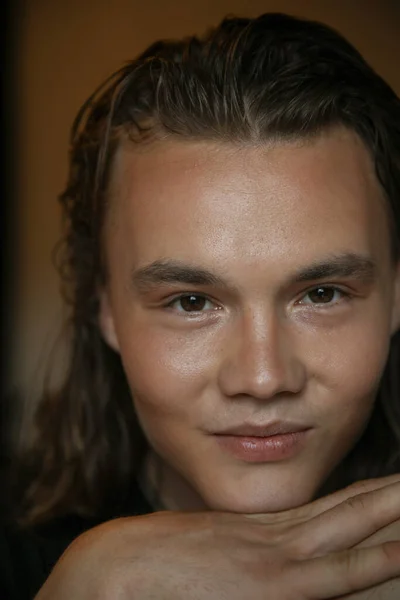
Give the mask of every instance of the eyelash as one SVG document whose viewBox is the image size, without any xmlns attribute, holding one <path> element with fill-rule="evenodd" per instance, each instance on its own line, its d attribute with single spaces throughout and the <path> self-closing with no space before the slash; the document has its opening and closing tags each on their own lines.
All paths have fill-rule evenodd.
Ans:
<svg viewBox="0 0 400 600">
<path fill-rule="evenodd" d="M 315 303 L 309 302 L 311 303 L 300 302 L 302 305 L 319 307 L 323 308 L 325 306 L 334 306 L 346 300 L 351 300 L 352 295 L 348 292 L 339 287 L 331 285 L 322 285 L 311 288 L 302 296 L 302 300 L 313 292 L 319 290 L 332 291 L 341 295 L 339 300 L 325 303 Z"/>
<path fill-rule="evenodd" d="M 193 311 L 177 310 L 173 308 L 175 304 L 183 299 L 192 297 L 204 299 L 207 302 L 214 304 L 215 308 L 212 309 L 211 312 L 219 310 L 220 307 L 214 303 L 211 299 L 209 299 L 206 295 L 198 293 L 185 293 L 187 294 L 182 294 L 176 297 L 169 301 L 165 306 L 165 308 L 169 308 L 173 310 L 178 313 L 189 315 L 198 315 L 209 311 L 204 310 L 198 311 Z"/>
<path fill-rule="evenodd" d="M 352 295 L 348 292 L 339 287 L 331 285 L 319 285 L 321 286 L 316 286 L 308 290 L 302 297 L 298 303 L 302 306 L 309 306 L 318 307 L 317 311 L 325 308 L 334 306 L 352 298 Z M 198 299 L 202 299 L 215 305 L 211 312 L 217 311 L 221 308 L 205 295 L 198 293 L 187 293 L 177 296 L 163 306 L 173 310 L 177 313 L 188 315 L 197 315 L 208 312 L 211 310 L 189 311 L 173 309 L 175 304 L 185 298 L 194 297 Z M 305 302 L 301 302 L 301 300 L 307 297 L 313 292 L 319 290 L 332 291 L 341 295 L 339 300 L 325 303 Z"/>
</svg>

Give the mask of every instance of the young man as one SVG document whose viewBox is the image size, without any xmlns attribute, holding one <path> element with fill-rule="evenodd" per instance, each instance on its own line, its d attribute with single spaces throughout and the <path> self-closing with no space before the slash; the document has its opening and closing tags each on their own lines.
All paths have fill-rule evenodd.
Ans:
<svg viewBox="0 0 400 600">
<path fill-rule="evenodd" d="M 400 325 L 399 204 L 400 103 L 392 91 L 342 38 L 324 26 L 279 15 L 265 15 L 254 20 L 228 19 L 203 39 L 156 44 L 121 71 L 85 104 L 73 128 L 70 180 L 62 199 L 67 218 L 65 271 L 72 302 L 73 346 L 70 369 L 60 395 L 44 404 L 39 414 L 37 446 L 29 454 L 30 486 L 24 490 L 21 521 L 35 530 L 49 563 L 57 561 L 73 516 L 81 519 L 67 540 L 75 538 L 39 592 L 38 599 L 58 598 L 253 598 L 333 598 L 382 584 L 400 575 L 400 543 L 396 521 L 400 520 L 398 330 Z M 343 486 L 361 479 L 366 481 L 348 489 Z"/>
</svg>

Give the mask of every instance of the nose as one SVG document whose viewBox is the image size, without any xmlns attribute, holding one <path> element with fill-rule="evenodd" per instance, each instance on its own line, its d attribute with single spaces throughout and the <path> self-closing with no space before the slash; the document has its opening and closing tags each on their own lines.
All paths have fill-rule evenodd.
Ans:
<svg viewBox="0 0 400 600">
<path fill-rule="evenodd" d="M 226 344 L 226 353 L 219 372 L 219 386 L 224 395 L 234 397 L 241 395 L 261 400 L 268 400 L 273 398 L 278 394 L 299 394 L 306 383 L 306 368 L 300 354 L 294 334 L 290 332 L 290 324 L 283 322 L 278 317 L 273 315 L 269 317 L 248 314 L 242 316 L 239 322 L 233 327 L 230 338 Z"/>
</svg>

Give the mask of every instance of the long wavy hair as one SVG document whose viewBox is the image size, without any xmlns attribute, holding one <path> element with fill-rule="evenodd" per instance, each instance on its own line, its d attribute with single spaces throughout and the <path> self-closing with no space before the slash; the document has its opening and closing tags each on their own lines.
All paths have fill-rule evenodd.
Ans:
<svg viewBox="0 0 400 600">
<path fill-rule="evenodd" d="M 249 19 L 228 17 L 202 37 L 190 37 L 176 41 L 158 41 L 111 76 L 83 105 L 74 122 L 71 135 L 69 179 L 60 199 L 64 217 L 64 234 L 57 256 L 64 297 L 70 308 L 69 326 L 71 347 L 70 359 L 65 379 L 58 392 L 44 394 L 34 420 L 34 435 L 19 456 L 19 516 L 22 523 L 35 524 L 70 512 L 98 517 L 110 514 L 126 495 L 146 452 L 146 442 L 137 421 L 120 357 L 107 346 L 98 330 L 99 288 L 108 279 L 101 240 L 108 199 L 107 190 L 115 152 L 122 140 L 142 144 L 166 138 L 203 139 L 255 143 L 311 137 L 331 127 L 344 126 L 356 132 L 370 151 L 378 178 L 385 193 L 391 230 L 390 241 L 393 261 L 399 260 L 400 236 L 400 101 L 390 87 L 378 76 L 351 44 L 335 31 L 322 24 L 275 13 Z M 388 474 L 400 470 L 400 344 L 398 333 L 392 338 L 388 361 L 377 396 L 374 411 L 362 437 L 335 472 L 335 488 L 359 479 Z"/>
</svg>

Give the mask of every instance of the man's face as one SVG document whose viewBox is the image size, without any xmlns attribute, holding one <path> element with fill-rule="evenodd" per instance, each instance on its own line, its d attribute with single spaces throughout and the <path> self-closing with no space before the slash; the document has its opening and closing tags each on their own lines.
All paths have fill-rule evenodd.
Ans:
<svg viewBox="0 0 400 600">
<path fill-rule="evenodd" d="M 164 473 L 165 490 L 175 507 L 188 508 L 204 505 L 212 509 L 245 512 L 272 512 L 307 503 L 363 432 L 371 412 L 376 391 L 387 356 L 390 336 L 397 326 L 396 271 L 390 259 L 388 221 L 385 202 L 366 149 L 354 134 L 338 129 L 310 141 L 255 146 L 169 141 L 139 150 L 127 145 L 117 154 L 105 235 L 109 275 L 108 287 L 103 293 L 100 320 L 105 339 L 121 354 L 138 418 Z M 288 430 L 302 433 L 271 436 Z"/>
</svg>

